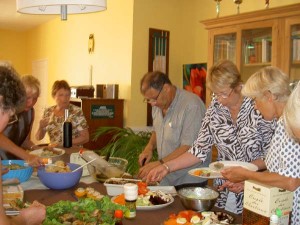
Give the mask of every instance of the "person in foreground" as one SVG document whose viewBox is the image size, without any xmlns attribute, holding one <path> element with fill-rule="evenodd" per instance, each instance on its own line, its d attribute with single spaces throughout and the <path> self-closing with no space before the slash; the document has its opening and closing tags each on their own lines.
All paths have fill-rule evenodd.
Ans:
<svg viewBox="0 0 300 225">
<path fill-rule="evenodd" d="M 264 120 L 254 107 L 252 99 L 247 97 L 243 97 L 241 93 L 242 87 L 242 83 L 240 74 L 237 68 L 231 61 L 226 60 L 218 63 L 210 69 L 207 79 L 207 85 L 213 93 L 213 99 L 207 111 L 197 138 L 192 147 L 186 152 L 177 158 L 166 162 L 168 167 L 171 172 L 196 164 L 202 163 L 211 152 L 214 144 L 218 151 L 218 161 L 228 160 L 233 161 L 251 162 L 255 163 L 259 166 L 261 160 L 265 155 L 264 149 L 268 148 L 275 126 L 275 121 L 268 121 Z M 242 213 L 243 207 L 243 183 L 227 186 L 227 182 L 222 179 L 215 179 L 214 181 L 216 186 L 221 186 L 220 195 L 215 206 L 237 214 Z M 147 177 L 147 181 L 157 181 L 159 177 L 164 177 L 168 172 L 164 166 L 160 166 L 150 171 Z"/>
<path fill-rule="evenodd" d="M 141 94 L 145 97 L 144 101 L 152 105 L 153 131 L 150 139 L 147 145 L 139 157 L 139 164 L 142 166 L 138 175 L 142 178 L 145 178 L 150 170 L 160 165 L 163 165 L 167 167 L 165 163 L 172 159 L 174 159 L 188 150 L 196 138 L 202 122 L 205 112 L 205 105 L 199 97 L 185 90 L 180 89 L 174 86 L 166 74 L 156 71 L 145 74 L 141 81 L 140 86 Z M 175 186 L 191 184 L 199 184 L 201 182 L 206 182 L 206 179 L 195 178 L 187 175 L 187 171 L 201 165 L 194 165 L 196 166 L 173 172 L 169 174 L 161 181 L 160 185 L 170 185 Z M 154 149 L 157 149 L 158 154 L 160 161 L 150 162 Z M 203 165 L 207 167 L 210 162 L 210 158 L 209 156 Z M 145 159 L 145 166 L 141 164 Z"/>
<path fill-rule="evenodd" d="M 17 104 L 15 106 L 15 113 L 9 119 L 8 124 L 11 124 L 17 121 L 17 114 L 23 111 L 25 106 L 26 98 L 26 94 L 24 86 L 20 80 L 19 81 L 18 75 L 14 68 L 10 66 L 9 67 L 5 66 L 0 66 L 0 96 L 10 95 L 14 96 L 19 99 Z M 15 144 L 9 139 L 0 131 L 0 145 L 3 150 L 4 151 L 0 151 L 0 157 L 4 157 L 6 160 L 6 153 L 8 153 L 16 156 L 19 158 L 23 159 L 27 162 L 32 166 L 39 166 L 43 164 L 42 159 L 34 155 L 30 154 Z M 17 79 L 17 81 L 14 80 Z"/>
<path fill-rule="evenodd" d="M 56 100 L 56 105 L 50 107 L 45 109 L 42 119 L 40 120 L 39 127 L 36 134 L 36 140 L 42 140 L 45 136 L 47 132 L 50 138 L 50 144 L 53 146 L 63 146 L 63 126 L 65 113 L 65 109 L 69 109 L 69 118 L 72 123 L 72 142 L 73 146 L 81 146 L 89 141 L 89 136 L 88 125 L 86 120 L 80 107 L 78 107 L 70 103 L 71 89 L 68 83 L 64 80 L 55 81 L 52 87 L 52 97 Z"/>
<path fill-rule="evenodd" d="M 265 162 L 268 172 L 253 172 L 241 167 L 234 167 L 222 170 L 221 172 L 223 176 L 233 182 L 239 182 L 247 180 L 254 180 L 269 185 L 285 189 L 290 191 L 294 191 L 292 218 L 291 216 L 292 225 L 296 225 L 300 224 L 300 142 L 299 144 L 300 136 L 300 82 L 287 101 L 286 100 L 287 96 L 283 94 L 283 88 L 285 89 L 287 94 L 286 86 L 277 85 L 277 93 L 270 89 L 278 84 L 276 73 L 269 80 L 269 84 L 263 81 L 268 71 L 268 67 L 260 73 L 255 74 L 247 81 L 244 94 L 255 98 L 255 103 L 258 110 L 266 117 L 274 117 L 279 118 L 275 132 L 266 156 Z M 276 94 L 278 93 L 282 93 L 281 95 Z"/>
<path fill-rule="evenodd" d="M 24 105 L 25 98 L 25 92 L 24 88 L 15 71 L 11 68 L 4 67 L 0 67 L 0 124 L 0 133 L 4 130 L 8 123 L 10 119 L 14 117 L 15 114 L 22 110 L 22 106 Z M 37 225 L 41 224 L 44 219 L 46 214 L 46 210 L 45 206 L 35 201 L 29 208 L 22 210 L 19 215 L 15 217 L 9 218 L 5 215 L 5 211 L 3 207 L 3 200 L 2 179 L 0 179 L 0 217 L 1 225 Z M 0 167 L 1 171 L 0 175 L 2 176 L 2 168 L 1 157 L 0 160 Z M 18 87 L 18 89 L 15 88 Z"/>
<path fill-rule="evenodd" d="M 40 83 L 38 79 L 31 75 L 26 75 L 21 77 L 22 82 L 25 87 L 26 93 L 26 103 L 25 107 L 23 111 L 17 114 L 14 120 L 9 122 L 9 123 L 3 132 L 4 135 L 12 141 L 15 145 L 20 146 L 25 149 L 32 149 L 37 146 L 30 140 L 31 131 L 34 119 L 34 108 L 33 108 L 37 101 L 40 94 Z M 0 154 L 3 159 L 19 159 L 16 156 L 7 152 L 0 150 Z M 1 149 L 5 148 L 2 141 L 0 136 L 0 145 Z"/>
</svg>

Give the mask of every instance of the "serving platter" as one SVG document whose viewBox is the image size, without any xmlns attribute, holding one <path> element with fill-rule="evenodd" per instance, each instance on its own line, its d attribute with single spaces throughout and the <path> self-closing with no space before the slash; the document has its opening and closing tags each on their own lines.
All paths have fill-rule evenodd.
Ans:
<svg viewBox="0 0 300 225">
<path fill-rule="evenodd" d="M 222 178 L 222 176 L 219 172 L 215 171 L 208 167 L 204 167 L 200 168 L 196 168 L 188 171 L 188 174 L 195 177 L 204 178 L 209 179 Z"/>
<path fill-rule="evenodd" d="M 174 198 L 172 197 L 170 197 L 170 201 L 164 204 L 155 205 L 147 206 L 137 206 L 137 210 L 143 210 L 147 211 L 156 210 L 164 208 L 168 206 L 174 202 Z"/>
<path fill-rule="evenodd" d="M 216 172 L 226 168 L 240 166 L 249 170 L 253 171 L 257 171 L 258 169 L 259 168 L 255 165 L 251 163 L 239 161 L 216 161 L 218 162 L 214 162 L 210 164 L 209 163 L 209 167 L 212 171 L 216 171 Z"/>
<path fill-rule="evenodd" d="M 136 206 L 137 211 L 138 210 L 142 210 L 147 211 L 156 210 L 164 208 L 168 206 L 174 202 L 174 199 L 171 195 L 170 197 L 170 201 L 164 204 L 155 205 L 147 206 Z M 114 200 L 119 196 L 115 196 L 111 198 L 112 202 L 114 202 Z"/>
<path fill-rule="evenodd" d="M 65 154 L 65 150 L 63 149 L 57 148 L 53 148 L 54 151 L 58 153 L 56 154 L 49 154 L 45 153 L 48 151 L 51 152 L 51 150 L 50 150 L 46 147 L 43 148 L 34 150 L 29 153 L 35 155 L 36 155 L 40 157 L 49 158 L 53 158 L 61 156 Z"/>
<path fill-rule="evenodd" d="M 198 212 L 190 210 L 183 210 L 185 211 L 181 211 L 177 214 L 172 214 L 169 219 L 165 220 L 161 225 L 174 224 L 179 224 L 177 225 L 184 224 L 206 224 L 215 225 L 228 224 L 233 225 L 234 219 L 234 217 L 224 212 L 216 211 L 212 211 Z M 193 216 L 197 216 L 201 218 L 199 222 L 194 223 L 191 221 L 186 221 L 186 223 L 177 223 L 177 219 L 180 218 L 192 218 Z"/>
</svg>

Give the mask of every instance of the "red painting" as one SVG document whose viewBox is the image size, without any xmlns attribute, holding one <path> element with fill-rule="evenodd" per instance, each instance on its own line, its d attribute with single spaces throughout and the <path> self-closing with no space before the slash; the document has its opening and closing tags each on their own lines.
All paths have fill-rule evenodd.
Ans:
<svg viewBox="0 0 300 225">
<path fill-rule="evenodd" d="M 188 91 L 192 92 L 201 98 L 205 104 L 206 92 L 206 70 L 207 64 L 205 63 L 200 63 L 198 64 L 187 64 L 183 65 L 183 88 Z"/>
</svg>

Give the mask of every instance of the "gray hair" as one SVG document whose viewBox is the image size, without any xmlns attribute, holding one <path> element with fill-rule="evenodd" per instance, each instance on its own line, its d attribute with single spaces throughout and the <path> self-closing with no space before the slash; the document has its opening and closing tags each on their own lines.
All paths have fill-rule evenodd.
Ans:
<svg viewBox="0 0 300 225">
<path fill-rule="evenodd" d="M 26 89 L 28 88 L 32 90 L 33 92 L 38 94 L 39 97 L 40 93 L 40 81 L 35 77 L 31 75 L 25 75 L 21 77 L 21 80 L 24 85 Z"/>
<path fill-rule="evenodd" d="M 24 86 L 22 83 L 18 74 L 14 69 L 13 67 L 0 66 L 0 109 L 5 112 L 10 111 L 12 111 L 16 113 L 23 111 L 26 101 L 26 94 Z"/>
<path fill-rule="evenodd" d="M 283 111 L 283 115 L 282 115 L 284 123 L 286 130 L 290 135 L 291 137 L 295 138 L 295 136 L 292 131 L 292 129 L 300 129 L 300 83 L 299 81 L 296 87 L 293 91 L 288 100 Z"/>
<path fill-rule="evenodd" d="M 165 74 L 159 71 L 152 71 L 154 72 L 149 72 L 144 75 L 140 82 L 140 90 L 143 95 L 148 89 L 152 88 L 158 90 L 160 90 L 163 86 L 165 84 L 172 84 L 168 76 Z"/>
<path fill-rule="evenodd" d="M 289 77 L 279 69 L 275 67 L 269 66 L 261 69 L 257 72 L 252 75 L 247 81 L 242 90 L 242 95 L 252 98 L 256 98 L 260 99 L 263 98 L 265 91 L 269 91 L 275 96 L 275 100 L 279 102 L 286 102 L 290 94 L 289 81 Z"/>
</svg>

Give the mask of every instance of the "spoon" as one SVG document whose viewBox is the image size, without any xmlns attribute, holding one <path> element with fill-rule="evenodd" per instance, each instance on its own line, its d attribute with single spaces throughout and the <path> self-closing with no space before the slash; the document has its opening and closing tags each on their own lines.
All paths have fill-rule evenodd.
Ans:
<svg viewBox="0 0 300 225">
<path fill-rule="evenodd" d="M 73 172 L 75 172 L 85 166 L 96 160 L 98 158 L 95 158 L 91 160 L 84 164 L 72 171 Z"/>
</svg>

